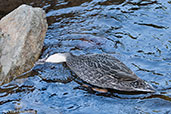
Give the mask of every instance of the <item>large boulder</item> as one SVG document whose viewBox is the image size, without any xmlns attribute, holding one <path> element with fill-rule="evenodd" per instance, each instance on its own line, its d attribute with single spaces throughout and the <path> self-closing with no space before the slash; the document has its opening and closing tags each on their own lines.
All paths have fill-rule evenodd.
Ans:
<svg viewBox="0 0 171 114">
<path fill-rule="evenodd" d="M 16 9 L 0 20 L 0 85 L 3 85 L 2 84 L 10 81 L 15 77 L 31 69 L 36 61 L 37 61 L 43 46 L 44 39 L 46 32 L 47 28 L 47 24 L 45 12 L 40 8 L 34 8 L 30 6 L 26 5 L 22 5 Z"/>
<path fill-rule="evenodd" d="M 45 1 L 41 0 L 4 0 L 6 1 L 0 0 L 0 19 L 4 16 L 9 13 L 13 10 L 19 6 L 23 4 L 31 4 L 35 6 L 43 6 L 47 3 Z"/>
</svg>

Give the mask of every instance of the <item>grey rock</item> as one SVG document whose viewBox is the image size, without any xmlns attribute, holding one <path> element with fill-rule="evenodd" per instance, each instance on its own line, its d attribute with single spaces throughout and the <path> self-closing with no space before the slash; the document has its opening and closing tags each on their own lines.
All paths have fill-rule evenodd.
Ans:
<svg viewBox="0 0 171 114">
<path fill-rule="evenodd" d="M 23 4 L 29 4 L 27 5 L 31 4 L 35 6 L 39 6 L 37 7 L 41 6 L 45 6 L 46 4 L 46 2 L 42 0 L 6 0 L 4 3 L 3 0 L 0 0 L 0 19 L 4 16 L 12 11 L 18 7 Z"/>
<path fill-rule="evenodd" d="M 10 81 L 15 77 L 31 69 L 38 58 L 42 49 L 45 35 L 46 34 L 47 26 L 46 16 L 44 11 L 40 8 L 34 8 L 30 6 L 26 5 L 22 5 L 4 17 L 0 20 L 0 85 L 2 84 Z"/>
</svg>

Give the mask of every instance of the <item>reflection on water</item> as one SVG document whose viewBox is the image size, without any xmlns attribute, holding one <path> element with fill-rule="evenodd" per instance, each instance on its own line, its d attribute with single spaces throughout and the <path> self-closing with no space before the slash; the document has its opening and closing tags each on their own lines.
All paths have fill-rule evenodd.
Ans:
<svg viewBox="0 0 171 114">
<path fill-rule="evenodd" d="M 83 82 L 64 64 L 53 64 L 37 65 L 32 71 L 22 75 L 13 81 L 0 87 L 0 113 L 49 113 L 67 113 L 71 114 L 90 113 L 106 114 L 114 113 L 118 114 L 133 113 L 152 113 L 167 114 L 171 113 L 171 72 L 171 36 L 171 19 L 170 0 L 109 0 L 40 0 L 24 0 L 20 1 L 14 0 L 10 0 L 6 2 L 0 3 L 0 16 L 3 16 L 18 6 L 23 3 L 41 7 L 46 11 L 49 27 L 44 44 L 45 44 L 41 58 L 45 57 L 48 54 L 52 54 L 58 52 L 70 52 L 77 55 L 81 54 L 96 53 L 107 53 L 115 56 L 122 61 L 140 77 L 150 83 L 156 88 L 157 92 L 152 94 L 146 94 L 124 93 L 115 91 L 111 91 L 105 94 L 92 91 L 91 88 L 86 88 L 82 86 Z"/>
</svg>

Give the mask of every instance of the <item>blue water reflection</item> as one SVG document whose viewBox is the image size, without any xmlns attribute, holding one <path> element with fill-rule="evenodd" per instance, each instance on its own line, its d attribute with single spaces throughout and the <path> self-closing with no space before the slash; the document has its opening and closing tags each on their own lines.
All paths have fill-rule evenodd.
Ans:
<svg viewBox="0 0 171 114">
<path fill-rule="evenodd" d="M 1 92 L 0 93 L 0 112 L 17 111 L 15 112 L 27 111 L 36 112 L 40 114 L 48 113 L 47 114 L 59 113 L 70 114 L 88 114 L 92 113 L 97 114 L 145 114 L 143 113 L 152 114 L 167 114 L 171 113 L 171 34 L 171 2 L 168 0 L 162 1 L 164 0 L 50 0 L 46 1 L 44 0 L 37 4 L 33 1 L 32 3 L 28 2 L 27 4 L 43 7 L 46 10 L 49 27 L 44 44 L 44 49 L 41 58 L 45 57 L 47 54 L 51 54 L 59 52 L 70 52 L 77 55 L 81 54 L 96 53 L 107 53 L 115 56 L 122 61 L 140 77 L 150 83 L 156 88 L 157 92 L 153 94 L 144 94 L 132 95 L 116 93 L 102 94 L 91 91 L 79 85 L 82 83 L 68 67 L 64 64 L 48 64 L 37 66 L 35 68 L 32 72 L 0 88 Z M 15 108 L 20 106 L 22 108 Z"/>
</svg>

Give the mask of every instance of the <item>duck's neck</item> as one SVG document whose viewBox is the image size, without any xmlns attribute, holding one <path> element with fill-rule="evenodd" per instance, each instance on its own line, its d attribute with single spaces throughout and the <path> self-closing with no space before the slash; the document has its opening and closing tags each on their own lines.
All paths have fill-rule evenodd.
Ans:
<svg viewBox="0 0 171 114">
<path fill-rule="evenodd" d="M 67 57 L 70 56 L 70 53 L 57 53 L 55 54 L 54 54 L 48 57 L 45 61 L 46 62 L 55 63 L 59 63 L 66 62 Z"/>
</svg>

